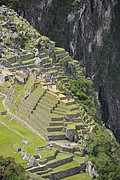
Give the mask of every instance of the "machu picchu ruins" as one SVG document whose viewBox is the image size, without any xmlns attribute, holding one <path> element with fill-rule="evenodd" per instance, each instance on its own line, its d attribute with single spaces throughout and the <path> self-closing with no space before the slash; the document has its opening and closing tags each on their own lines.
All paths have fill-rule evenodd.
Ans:
<svg viewBox="0 0 120 180">
<path fill-rule="evenodd" d="M 68 180 L 70 179 L 89 180 L 93 177 L 97 179 L 99 175 L 93 164 L 91 166 L 88 156 L 86 143 L 98 127 L 96 121 L 96 117 L 100 118 L 100 114 L 93 108 L 94 106 L 100 109 L 97 96 L 92 88 L 92 80 L 86 76 L 86 69 L 81 60 L 74 60 L 64 48 L 57 47 L 55 42 L 49 38 L 40 34 L 37 30 L 30 25 L 27 20 L 20 16 L 13 10 L 4 5 L 0 7 L 0 109 L 0 125 L 2 129 L 12 137 L 16 137 L 16 141 L 12 138 L 12 145 L 10 150 L 18 161 L 23 166 L 30 177 L 35 177 L 39 179 L 48 179 L 52 180 L 63 179 Z M 80 93 L 75 90 L 75 87 L 79 89 Z M 79 81 L 77 85 L 73 81 Z M 88 109 L 91 105 L 91 110 Z"/>
</svg>

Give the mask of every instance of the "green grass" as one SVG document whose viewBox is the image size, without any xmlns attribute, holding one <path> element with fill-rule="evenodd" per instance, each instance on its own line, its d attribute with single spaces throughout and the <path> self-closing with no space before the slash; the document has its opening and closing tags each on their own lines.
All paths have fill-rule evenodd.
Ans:
<svg viewBox="0 0 120 180">
<path fill-rule="evenodd" d="M 54 155 L 54 151 L 46 150 L 40 150 L 39 152 L 42 158 L 43 159 L 48 158 L 46 157 L 53 156 Z"/>
<path fill-rule="evenodd" d="M 15 57 L 15 54 L 14 54 L 8 53 L 10 54 L 6 54 L 6 58 L 8 59 L 12 57 Z"/>
<path fill-rule="evenodd" d="M 34 58 L 31 59 L 22 61 L 22 65 L 29 64 L 33 63 L 31 64 L 33 64 L 35 60 Z"/>
<path fill-rule="evenodd" d="M 76 129 L 75 126 L 75 124 L 69 124 L 68 126 L 67 124 L 67 129 Z"/>
<path fill-rule="evenodd" d="M 24 160 L 22 158 L 20 154 L 21 153 L 16 152 L 16 151 L 13 147 L 14 143 L 18 148 L 21 147 L 22 147 L 22 138 L 15 133 L 8 129 L 4 126 L 1 123 L 0 125 L 0 155 L 4 157 L 12 157 L 16 159 L 14 160 L 18 163 L 26 163 L 23 165 L 27 166 L 26 165 L 27 162 Z"/>
<path fill-rule="evenodd" d="M 30 77 L 27 82 L 24 86 L 24 92 L 29 93 L 31 90 L 34 84 L 34 78 Z"/>
<path fill-rule="evenodd" d="M 54 159 L 48 162 L 48 164 L 56 162 L 60 160 L 61 160 L 71 157 L 71 155 L 63 153 L 58 153 L 56 157 L 56 159 Z"/>
<path fill-rule="evenodd" d="M 78 164 L 84 163 L 84 159 L 81 157 L 79 157 L 75 156 L 74 159 L 75 162 L 80 163 Z"/>
<path fill-rule="evenodd" d="M 19 105 L 20 103 L 21 105 L 21 100 L 23 96 L 24 91 L 24 87 L 21 85 L 14 85 L 14 94 L 12 96 L 13 101 Z"/>
<path fill-rule="evenodd" d="M 23 127 L 19 122 L 15 120 L 11 121 L 9 117 L 10 116 L 0 116 L 0 120 L 1 118 L 2 120 L 3 121 L 10 127 L 14 129 L 25 137 L 26 140 L 30 142 L 28 143 L 31 144 L 35 147 L 41 147 L 46 145 L 47 144 L 46 140 L 45 140 L 34 134 L 29 130 L 28 129 Z"/>
<path fill-rule="evenodd" d="M 71 157 L 71 155 L 66 153 L 63 153 L 59 152 L 56 158 L 57 160 L 66 158 Z"/>
<path fill-rule="evenodd" d="M 72 168 L 77 167 L 75 166 L 79 166 L 76 162 L 72 161 L 73 162 L 70 162 L 66 164 L 59 166 L 53 169 L 53 172 L 57 172 L 66 170 Z"/>
<path fill-rule="evenodd" d="M 72 112 L 74 112 L 76 109 L 72 111 L 70 111 L 71 109 L 76 108 L 78 107 L 74 104 L 73 104 L 66 106 L 62 104 L 58 104 L 57 107 L 59 110 L 63 111 L 63 110 L 67 113 Z M 63 107 L 64 107 L 65 108 L 63 108 Z"/>
<path fill-rule="evenodd" d="M 26 145 L 25 144 L 24 149 L 30 156 L 34 155 L 38 155 L 37 154 L 36 148 L 33 147 L 33 144 L 29 144 L 31 145 Z"/>
<path fill-rule="evenodd" d="M 64 51 L 66 50 L 64 48 L 56 47 L 55 48 L 55 52 Z"/>
<path fill-rule="evenodd" d="M 56 114 L 55 115 L 53 110 L 53 113 L 50 113 L 39 107 L 37 108 L 45 114 L 43 115 L 47 115 L 48 117 L 55 118 L 63 118 L 63 116 Z"/>
<path fill-rule="evenodd" d="M 89 176 L 87 173 L 81 173 L 83 174 L 79 174 L 68 177 L 63 179 L 64 180 L 91 180 L 90 174 Z"/>
<path fill-rule="evenodd" d="M 47 41 L 45 40 L 49 41 L 50 39 L 49 38 L 45 36 L 41 36 L 42 40 L 43 41 Z"/>
<path fill-rule="evenodd" d="M 19 65 L 18 62 L 14 62 L 16 63 L 12 63 L 11 66 L 13 67 Z"/>
<path fill-rule="evenodd" d="M 52 70 L 45 73 L 47 74 L 45 75 L 49 74 L 53 74 L 58 72 L 58 70 Z"/>
<path fill-rule="evenodd" d="M 4 97 L 0 95 L 0 112 L 5 112 L 5 109 L 2 102 L 4 98 Z"/>
<path fill-rule="evenodd" d="M 47 103 L 53 105 L 51 104 L 55 105 L 57 102 L 57 100 L 49 97 L 49 96 L 44 95 L 42 99 L 40 100 L 43 100 L 47 102 Z"/>
<path fill-rule="evenodd" d="M 29 118 L 27 118 L 25 114 L 22 114 L 21 112 L 18 114 L 22 115 L 23 118 L 22 119 L 26 118 L 27 120 L 28 122 L 29 120 L 28 124 L 30 124 L 30 125 L 35 127 L 33 128 L 38 132 L 39 130 L 39 133 L 42 132 L 47 135 L 49 134 L 46 130 L 36 123 L 36 122 Z M 36 129 L 37 129 L 38 130 L 36 130 Z"/>
<path fill-rule="evenodd" d="M 8 90 L 8 86 L 7 83 L 3 83 L 0 88 L 1 89 L 4 91 L 7 91 Z"/>
<path fill-rule="evenodd" d="M 65 114 L 72 115 L 80 113 L 79 110 L 76 110 L 72 111 L 67 111 L 67 113 Z"/>
<path fill-rule="evenodd" d="M 11 112 L 15 112 L 17 109 L 17 107 L 13 105 L 9 104 L 6 103 L 7 106 Z"/>
<path fill-rule="evenodd" d="M 49 58 L 49 56 L 47 54 L 45 57 L 41 58 L 41 62 Z"/>
<path fill-rule="evenodd" d="M 34 113 L 38 115 L 37 116 L 36 118 L 36 115 L 33 114 L 31 115 L 34 117 L 39 120 L 38 116 L 39 117 L 40 117 L 46 121 L 46 122 L 50 122 L 50 120 L 46 118 L 45 117 L 44 115 L 40 114 L 38 114 L 40 113 L 35 110 L 34 112 L 36 112 Z"/>
</svg>

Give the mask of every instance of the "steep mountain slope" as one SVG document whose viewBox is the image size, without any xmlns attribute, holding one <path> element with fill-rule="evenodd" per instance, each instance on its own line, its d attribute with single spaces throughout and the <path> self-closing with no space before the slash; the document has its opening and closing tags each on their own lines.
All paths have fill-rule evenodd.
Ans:
<svg viewBox="0 0 120 180">
<path fill-rule="evenodd" d="M 99 104 L 97 100 L 95 92 L 92 86 L 92 82 L 89 78 L 85 78 L 86 69 L 82 66 L 82 62 L 77 60 L 73 60 L 65 49 L 54 46 L 56 44 L 48 38 L 39 34 L 30 24 L 11 9 L 7 8 L 6 6 L 0 7 L 0 33 L 1 37 L 0 42 L 0 58 L 1 78 L 7 75 L 6 82 L 2 84 L 0 89 L 6 97 L 3 104 L 11 118 L 9 122 L 6 116 L 1 115 L 1 119 L 5 122 L 2 124 L 12 127 L 11 129 L 18 134 L 22 134 L 17 123 L 13 125 L 13 117 L 19 121 L 26 127 L 41 137 L 41 135 L 48 141 L 48 145 L 40 147 L 37 146 L 34 150 L 28 147 L 24 147 L 21 151 L 28 161 L 29 160 L 27 171 L 34 172 L 44 178 L 54 179 L 55 178 L 61 179 L 74 174 L 76 178 L 85 177 L 84 173 L 80 174 L 78 173 L 85 171 L 86 162 L 84 162 L 84 156 L 87 158 L 95 164 L 88 163 L 88 170 L 92 178 L 93 177 L 97 177 L 97 179 L 114 179 L 114 177 L 119 180 L 120 174 L 119 175 L 120 170 L 119 166 L 120 162 L 120 156 L 119 145 L 116 141 L 112 133 L 102 125 L 98 124 L 94 120 L 101 119 L 99 115 Z M 68 152 L 71 154 L 58 153 L 58 150 Z M 34 153 L 36 153 L 32 159 L 27 156 Z M 29 135 L 26 130 L 27 139 Z M 97 169 L 98 173 L 94 170 Z M 9 75 L 10 81 L 8 78 Z"/>
<path fill-rule="evenodd" d="M 17 9 L 18 13 L 24 17 L 38 30 L 43 34 L 49 36 L 52 40 L 56 41 L 58 46 L 65 47 L 67 51 L 69 51 L 72 56 L 82 60 L 85 65 L 87 69 L 87 76 L 89 76 L 93 79 L 95 87 L 99 95 L 103 110 L 103 117 L 104 115 L 106 126 L 111 128 L 119 141 L 120 129 L 120 101 L 119 96 L 120 86 L 119 82 L 120 78 L 119 72 L 120 66 L 119 62 L 120 57 L 119 50 L 120 45 L 119 38 L 119 32 L 120 23 L 119 19 L 120 15 L 120 1 L 113 0 L 107 1 L 94 0 L 90 1 L 86 0 L 82 1 L 76 0 L 60 1 L 62 0 L 44 0 L 24 1 L 20 0 L 19 4 L 15 4 L 15 8 Z"/>
</svg>

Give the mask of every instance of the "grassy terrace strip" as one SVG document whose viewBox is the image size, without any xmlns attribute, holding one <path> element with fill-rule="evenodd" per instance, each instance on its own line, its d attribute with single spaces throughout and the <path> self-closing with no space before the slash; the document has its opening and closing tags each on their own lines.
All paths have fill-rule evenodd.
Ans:
<svg viewBox="0 0 120 180">
<path fill-rule="evenodd" d="M 52 119 L 63 119 L 63 116 L 58 115 L 53 113 L 48 113 L 48 112 L 44 110 L 39 107 L 37 107 L 38 112 L 40 112 L 44 115 L 51 118 Z"/>
<path fill-rule="evenodd" d="M 83 174 L 78 174 L 68 177 L 61 179 L 64 180 L 91 180 L 90 174 L 89 176 L 87 173 L 81 173 Z"/>
<path fill-rule="evenodd" d="M 21 118 L 29 124 L 30 124 L 30 126 L 34 128 L 37 132 L 41 132 L 41 131 L 46 134 L 47 132 L 45 129 L 40 126 L 38 126 L 38 124 L 31 119 L 27 117 L 26 116 L 26 115 L 20 112 L 21 113 L 17 113 Z"/>
<path fill-rule="evenodd" d="M 19 63 L 17 62 L 11 64 L 12 67 L 19 66 Z"/>
<path fill-rule="evenodd" d="M 56 108 L 54 110 L 56 110 L 64 113 L 68 112 L 64 109 L 64 106 L 60 107 L 59 106 L 58 107 L 59 103 Z M 53 111 L 53 112 L 54 112 L 55 111 Z"/>
<path fill-rule="evenodd" d="M 24 120 L 28 123 L 37 131 L 41 134 L 42 132 L 43 134 L 42 135 L 50 136 L 54 136 L 57 135 L 55 136 L 59 135 L 57 136 L 62 135 L 66 134 L 63 132 L 47 132 L 43 127 L 39 126 L 38 125 L 37 123 L 30 118 L 26 117 L 26 115 L 21 113 L 18 113 L 18 114 L 22 119 L 23 117 L 23 121 Z"/>
<path fill-rule="evenodd" d="M 57 102 L 59 102 L 54 99 L 52 99 L 44 95 L 41 100 L 42 100 L 48 103 L 49 104 L 53 105 L 57 103 Z"/>
<path fill-rule="evenodd" d="M 44 149 L 45 150 L 40 150 L 39 153 L 41 155 L 42 159 L 44 159 L 50 156 L 53 156 L 55 152 L 53 151 L 48 150 Z"/>
<path fill-rule="evenodd" d="M 78 157 L 76 156 L 72 159 L 79 164 L 83 164 L 84 163 L 84 159 L 82 157 Z"/>
<path fill-rule="evenodd" d="M 65 49 L 57 47 L 55 47 L 55 51 L 56 55 L 59 54 L 63 54 L 64 53 L 65 55 Z"/>
<path fill-rule="evenodd" d="M 31 114 L 32 118 L 36 118 L 36 119 L 41 121 L 45 123 L 46 125 L 55 126 L 55 124 L 56 124 L 63 125 L 63 121 L 52 121 L 46 118 L 44 115 L 40 114 L 36 111 L 34 111 L 34 114 Z M 57 126 L 58 126 L 59 125 L 57 125 Z"/>
<path fill-rule="evenodd" d="M 79 166 L 78 163 L 77 163 L 73 161 L 71 162 L 70 162 L 66 164 L 59 166 L 53 169 L 53 172 L 58 172 L 62 171 L 73 168 L 74 167 L 78 167 Z"/>
<path fill-rule="evenodd" d="M 22 61 L 22 65 L 29 64 L 33 63 L 31 64 L 33 64 L 35 60 L 34 58 L 32 59 Z"/>
<path fill-rule="evenodd" d="M 63 126 L 51 126 L 51 127 L 47 125 L 43 122 L 37 119 L 38 118 L 35 119 L 34 117 L 34 123 L 35 121 L 38 125 L 39 126 L 43 127 L 46 131 L 50 132 L 61 131 L 63 128 Z M 33 119 L 31 114 L 31 116 L 32 121 Z"/>
<path fill-rule="evenodd" d="M 53 100 L 57 102 L 57 97 L 48 92 L 46 92 L 45 97 L 46 95 L 48 99 L 49 97 L 52 101 Z"/>
<path fill-rule="evenodd" d="M 46 57 L 41 58 L 41 63 L 43 60 L 43 63 L 46 59 L 48 61 L 49 60 L 49 56 L 44 56 Z"/>
<path fill-rule="evenodd" d="M 49 123 L 50 121 L 51 120 L 47 118 L 42 114 L 40 114 L 36 109 L 35 111 L 34 109 L 33 114 L 30 115 L 34 118 L 37 118 L 39 120 L 44 121 Z"/>
<path fill-rule="evenodd" d="M 14 70 L 27 68 L 27 67 L 31 68 L 35 67 L 35 64 L 24 64 L 26 65 L 21 65 L 13 67 L 7 68 L 10 70 Z"/>
<path fill-rule="evenodd" d="M 44 98 L 42 98 L 39 103 L 43 104 L 45 106 L 49 106 L 47 107 L 52 108 L 56 105 L 54 103 L 52 104 L 49 103 L 44 100 L 42 99 Z M 39 107 L 39 104 L 38 105 Z"/>
<path fill-rule="evenodd" d="M 72 111 L 67 111 L 67 113 L 65 114 L 70 115 L 80 115 L 80 114 L 79 110 L 76 110 Z"/>
<path fill-rule="evenodd" d="M 58 153 L 55 159 L 48 161 L 47 165 L 49 165 L 50 164 L 58 161 L 61 160 L 72 157 L 74 156 L 68 154 L 62 153 Z"/>
<path fill-rule="evenodd" d="M 38 106 L 39 107 L 47 111 L 47 112 L 51 112 L 51 110 L 52 110 L 54 106 L 50 107 L 51 106 L 47 106 L 41 103 L 39 103 Z"/>
<path fill-rule="evenodd" d="M 47 72 L 45 73 L 47 74 L 57 74 L 58 70 L 52 70 Z"/>
<path fill-rule="evenodd" d="M 70 111 L 72 109 L 78 108 L 76 109 L 80 108 L 78 107 L 74 104 L 71 104 L 67 106 L 64 106 L 64 108 L 66 111 Z M 58 108 L 63 109 L 63 104 L 58 104 L 57 107 L 60 107 Z"/>
</svg>

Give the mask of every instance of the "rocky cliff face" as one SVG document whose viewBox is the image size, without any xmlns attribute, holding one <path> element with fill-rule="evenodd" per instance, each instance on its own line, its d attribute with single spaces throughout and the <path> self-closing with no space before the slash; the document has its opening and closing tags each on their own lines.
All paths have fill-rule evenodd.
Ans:
<svg viewBox="0 0 120 180">
<path fill-rule="evenodd" d="M 67 51 L 69 51 L 72 57 L 82 60 L 87 70 L 87 76 L 89 76 L 93 79 L 95 88 L 98 91 L 103 110 L 103 114 L 105 118 L 106 125 L 111 129 L 112 129 L 117 138 L 119 137 L 120 133 L 120 92 L 119 94 L 120 86 L 120 77 L 119 73 L 120 57 L 120 53 L 119 49 L 120 45 L 119 37 L 120 33 L 120 1 L 112 0 L 90 0 L 92 1 L 84 0 L 81 1 L 77 0 L 65 0 L 67 1 L 59 0 L 28 0 L 20 3 L 16 8 L 19 14 L 26 18 L 38 31 L 56 41 L 58 46 L 65 47 Z"/>
</svg>

